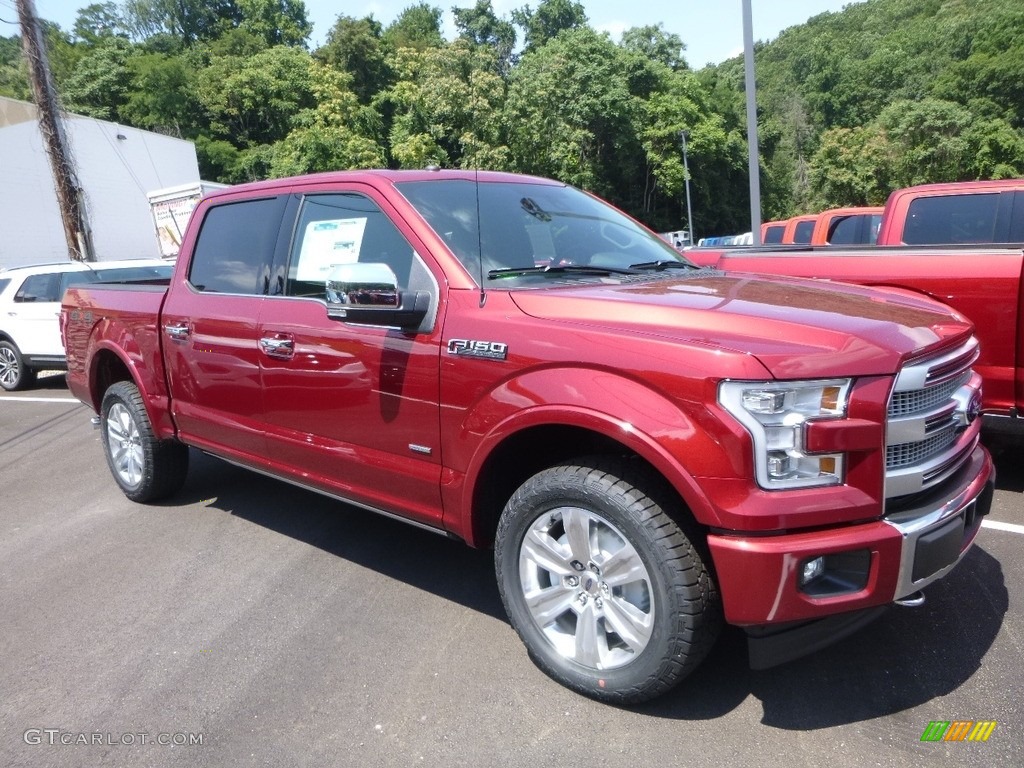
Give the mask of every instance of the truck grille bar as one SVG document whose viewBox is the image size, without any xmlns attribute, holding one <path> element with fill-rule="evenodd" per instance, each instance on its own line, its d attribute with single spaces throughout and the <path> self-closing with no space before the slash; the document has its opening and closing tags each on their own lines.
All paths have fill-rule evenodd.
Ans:
<svg viewBox="0 0 1024 768">
<path fill-rule="evenodd" d="M 908 364 L 899 372 L 889 401 L 887 417 L 885 494 L 887 501 L 925 491 L 941 483 L 963 465 L 977 444 L 980 432 L 980 377 L 971 368 L 978 356 L 978 343 L 973 337 L 953 351 Z"/>
</svg>

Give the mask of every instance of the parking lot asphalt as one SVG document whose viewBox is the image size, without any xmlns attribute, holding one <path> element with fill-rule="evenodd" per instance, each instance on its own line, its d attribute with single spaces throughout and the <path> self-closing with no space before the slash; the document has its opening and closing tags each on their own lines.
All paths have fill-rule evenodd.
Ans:
<svg viewBox="0 0 1024 768">
<path fill-rule="evenodd" d="M 56 376 L 32 391 L 0 397 L 0 765 L 5 766 L 638 766 L 1024 766 L 1024 557 L 1024 473 L 1017 448 L 1000 453 L 995 507 L 970 554 L 949 577 L 926 590 L 927 602 L 918 609 L 893 608 L 857 635 L 809 657 L 760 673 L 747 668 L 743 636 L 729 630 L 705 664 L 669 696 L 636 708 L 600 705 L 558 686 L 534 667 L 501 610 L 490 553 L 323 498 L 194 452 L 188 483 L 173 501 L 148 507 L 125 500 L 109 475 L 88 410 L 73 401 Z M 932 721 L 995 721 L 986 742 L 921 741 Z"/>
</svg>

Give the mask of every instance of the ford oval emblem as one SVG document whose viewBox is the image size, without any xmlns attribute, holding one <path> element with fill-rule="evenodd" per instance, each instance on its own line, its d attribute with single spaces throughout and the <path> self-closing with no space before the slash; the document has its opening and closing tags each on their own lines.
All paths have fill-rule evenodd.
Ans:
<svg viewBox="0 0 1024 768">
<path fill-rule="evenodd" d="M 973 423 L 980 415 L 982 407 L 982 396 L 980 390 L 976 390 L 972 395 L 968 403 L 966 411 L 966 419 L 968 425 Z"/>
</svg>

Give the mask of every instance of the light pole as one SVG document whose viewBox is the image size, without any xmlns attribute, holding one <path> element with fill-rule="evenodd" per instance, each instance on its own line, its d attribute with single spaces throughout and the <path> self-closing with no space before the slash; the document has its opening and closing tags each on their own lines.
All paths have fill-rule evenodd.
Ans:
<svg viewBox="0 0 1024 768">
<path fill-rule="evenodd" d="M 687 147 L 687 141 L 690 133 L 686 130 L 681 130 L 680 135 L 682 146 L 684 165 L 685 185 L 687 209 L 687 217 L 689 233 L 689 245 L 694 246 L 696 242 L 693 223 L 690 192 L 690 176 L 688 168 Z"/>
<path fill-rule="evenodd" d="M 752 20 L 751 0 L 742 0 L 744 39 L 744 58 L 748 143 L 748 157 L 752 244 L 760 247 L 761 204 L 760 197 L 758 139 L 756 105 L 756 84 L 754 62 Z"/>
</svg>

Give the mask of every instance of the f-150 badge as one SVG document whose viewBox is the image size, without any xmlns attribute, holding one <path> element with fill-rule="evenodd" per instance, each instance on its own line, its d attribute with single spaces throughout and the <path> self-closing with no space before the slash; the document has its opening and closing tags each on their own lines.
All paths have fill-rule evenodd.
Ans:
<svg viewBox="0 0 1024 768">
<path fill-rule="evenodd" d="M 507 360 L 508 345 L 505 343 L 489 341 L 457 339 L 452 339 L 448 341 L 447 349 L 449 353 L 458 356 L 473 357 L 496 360 Z"/>
</svg>

